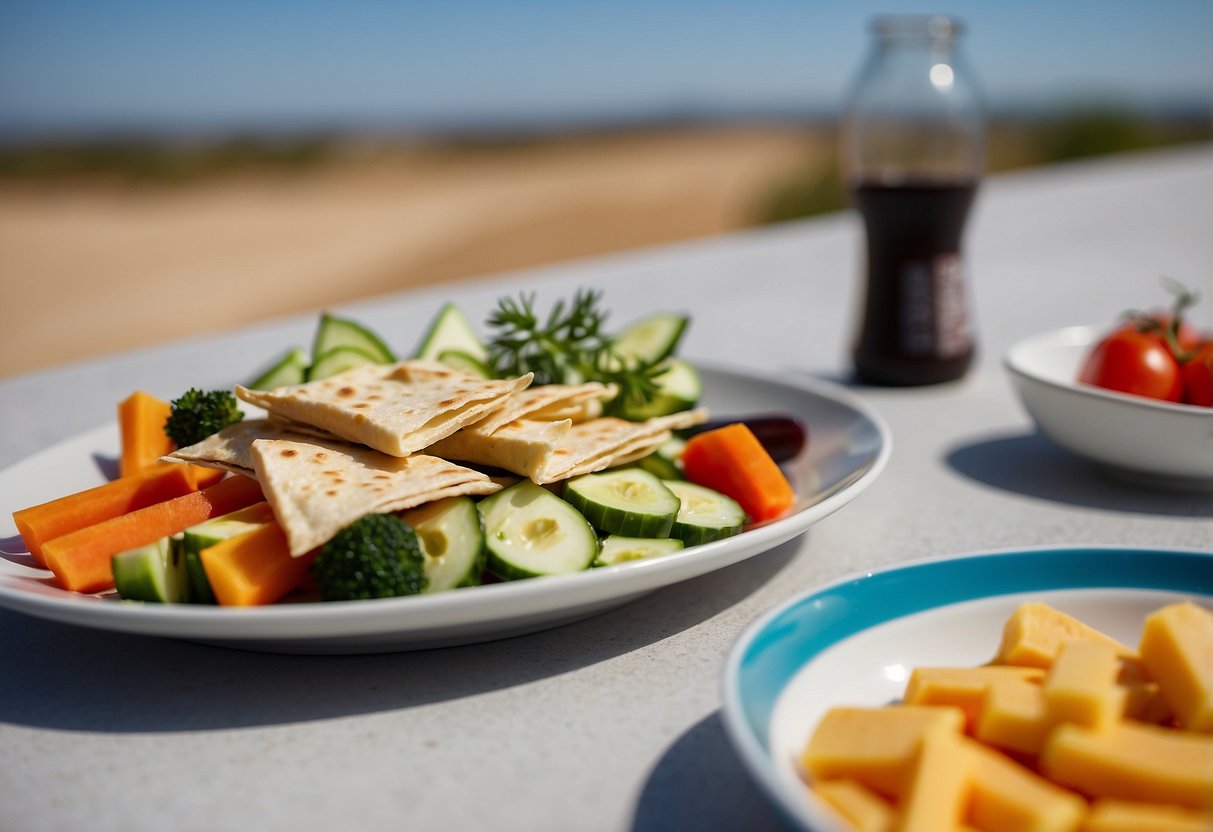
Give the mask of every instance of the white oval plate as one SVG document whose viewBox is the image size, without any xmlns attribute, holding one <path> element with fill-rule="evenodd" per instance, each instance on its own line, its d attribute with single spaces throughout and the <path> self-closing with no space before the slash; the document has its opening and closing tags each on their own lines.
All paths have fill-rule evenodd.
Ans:
<svg viewBox="0 0 1213 832">
<path fill-rule="evenodd" d="M 1145 614 L 1182 597 L 1213 607 L 1213 553 L 1190 550 L 1157 550 L 1122 547 L 1048 547 L 925 560 L 849 578 L 790 600 L 751 626 L 731 650 L 724 677 L 724 720 L 727 732 L 751 774 L 795 828 L 817 832 L 842 832 L 830 810 L 807 789 L 795 764 L 820 718 L 835 705 L 876 706 L 900 699 L 910 672 L 916 666 L 975 666 L 988 662 L 995 652 L 1007 617 L 1025 600 L 1044 601 L 1130 645 L 1138 644 Z"/>
<path fill-rule="evenodd" d="M 880 476 L 891 449 L 888 431 L 876 413 L 845 391 L 817 381 L 798 381 L 703 367 L 704 400 L 715 418 L 772 412 L 793 413 L 808 425 L 810 440 L 803 452 L 784 466 L 800 498 L 790 515 L 749 529 L 737 536 L 663 557 L 574 574 L 482 586 L 429 595 L 371 601 L 287 604 L 251 609 L 124 603 L 113 594 L 83 595 L 58 589 L 45 571 L 34 567 L 26 554 L 0 556 L 0 605 L 28 614 L 94 628 L 197 640 L 268 651 L 306 653 L 348 653 L 419 649 L 497 639 L 556 626 L 616 607 L 645 593 L 731 565 L 787 541 L 852 500 Z M 24 550 L 11 519 L 12 511 L 105 482 L 100 465 L 118 454 L 117 426 L 97 428 L 35 455 L 0 473 L 0 535 L 7 551 Z"/>
<path fill-rule="evenodd" d="M 1076 379 L 1083 359 L 1107 329 L 1080 325 L 1033 336 L 1015 343 L 1003 359 L 1019 397 L 1041 432 L 1066 449 L 1094 461 L 1112 473 L 1149 483 L 1180 487 L 1213 488 L 1213 409 L 1148 399 L 1077 383 Z"/>
</svg>

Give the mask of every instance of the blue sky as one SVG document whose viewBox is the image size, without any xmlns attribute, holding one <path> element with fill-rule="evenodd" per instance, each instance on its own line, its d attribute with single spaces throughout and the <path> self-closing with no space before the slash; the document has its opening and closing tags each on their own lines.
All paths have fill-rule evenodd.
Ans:
<svg viewBox="0 0 1213 832">
<path fill-rule="evenodd" d="M 906 2 L 845 2 L 616 0 L 593 3 L 528 0 L 427 2 L 270 2 L 219 0 L 189 4 L 151 0 L 5 0 L 0 5 L 0 130 L 31 127 L 212 126 L 387 123 L 414 124 L 556 120 L 698 111 L 829 109 L 836 107 L 866 48 L 866 24 L 876 13 L 926 11 L 954 14 L 967 22 L 966 48 L 993 108 L 1029 104 L 1043 107 L 1092 96 L 1140 107 L 1179 99 L 1213 101 L 1213 3 L 1208 0 L 1039 0 L 954 2 L 930 6 Z"/>
</svg>

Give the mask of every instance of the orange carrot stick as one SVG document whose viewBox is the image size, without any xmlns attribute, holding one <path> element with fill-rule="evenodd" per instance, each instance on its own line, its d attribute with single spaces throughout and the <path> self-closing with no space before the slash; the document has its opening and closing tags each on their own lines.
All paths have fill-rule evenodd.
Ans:
<svg viewBox="0 0 1213 832">
<path fill-rule="evenodd" d="M 682 456 L 685 474 L 690 481 L 714 489 L 736 500 L 752 521 L 759 522 L 779 516 L 795 503 L 796 495 L 783 473 L 745 423 L 736 423 L 695 435 L 688 442 Z"/>
<path fill-rule="evenodd" d="M 220 542 L 201 551 L 200 556 L 209 582 L 220 605 L 243 606 L 273 604 L 301 584 L 315 556 L 315 551 L 299 557 L 292 557 L 283 530 L 276 522 L 270 522 L 256 529 Z"/>
<path fill-rule="evenodd" d="M 172 411 L 170 404 L 142 391 L 136 391 L 118 404 L 118 418 L 121 439 L 120 476 L 125 477 L 134 474 L 155 463 L 159 458 L 175 450 L 175 445 L 163 429 Z"/>
<path fill-rule="evenodd" d="M 157 503 L 184 495 L 196 490 L 193 475 L 186 466 L 166 463 L 150 467 L 140 473 L 14 512 L 13 517 L 17 528 L 36 563 L 45 565 L 42 549 L 46 542 L 67 534 Z"/>
<path fill-rule="evenodd" d="M 259 484 L 254 480 L 240 476 L 232 476 L 211 487 L 148 506 L 77 530 L 45 542 L 42 546 L 42 554 L 46 564 L 64 588 L 80 592 L 98 592 L 114 585 L 110 558 L 117 553 L 152 543 L 163 537 L 181 532 L 193 525 L 247 506 L 264 499 Z"/>
</svg>

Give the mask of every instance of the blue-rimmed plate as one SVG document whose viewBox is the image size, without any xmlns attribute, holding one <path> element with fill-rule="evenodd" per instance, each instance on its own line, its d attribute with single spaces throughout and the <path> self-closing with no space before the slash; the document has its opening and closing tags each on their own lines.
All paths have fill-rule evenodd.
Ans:
<svg viewBox="0 0 1213 832">
<path fill-rule="evenodd" d="M 833 832 L 839 828 L 826 807 L 811 795 L 798 773 L 796 761 L 818 720 L 831 707 L 842 705 L 877 706 L 900 698 L 910 671 L 920 665 L 974 666 L 989 661 L 997 648 L 1004 622 L 1019 604 L 1029 599 L 1045 602 L 1131 645 L 1137 643 L 1145 614 L 1182 597 L 1213 607 L 1213 553 L 1190 550 L 1160 550 L 1122 547 L 1070 547 L 1005 551 L 920 561 L 843 580 L 795 598 L 763 617 L 746 631 L 729 654 L 724 683 L 724 723 L 748 771 L 795 827 L 816 832 Z"/>
</svg>

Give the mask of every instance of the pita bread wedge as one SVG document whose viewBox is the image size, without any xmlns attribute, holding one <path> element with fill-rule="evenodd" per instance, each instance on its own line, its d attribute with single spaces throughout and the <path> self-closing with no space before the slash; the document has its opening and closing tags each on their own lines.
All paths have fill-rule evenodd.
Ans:
<svg viewBox="0 0 1213 832">
<path fill-rule="evenodd" d="M 672 430 L 697 424 L 707 419 L 708 411 L 702 408 L 640 422 L 604 417 L 577 424 L 566 422 L 552 423 L 522 419 L 504 426 L 491 434 L 485 434 L 475 426 L 465 429 L 428 449 L 429 453 L 478 465 L 491 465 L 529 478 L 539 484 L 547 484 L 581 474 L 600 470 L 649 452 L 668 439 Z"/>
<path fill-rule="evenodd" d="M 708 412 L 705 407 L 641 421 L 632 422 L 612 417 L 602 417 L 573 426 L 551 455 L 535 480 L 539 484 L 549 483 L 586 473 L 602 470 L 657 446 L 668 439 L 671 431 L 699 424 L 707 420 Z"/>
<path fill-rule="evenodd" d="M 193 445 L 179 449 L 160 459 L 171 462 L 189 463 L 254 477 L 250 448 L 253 442 L 259 439 L 306 438 L 300 434 L 294 433 L 284 426 L 267 419 L 250 419 L 235 423 Z"/>
<path fill-rule="evenodd" d="M 572 421 L 566 419 L 557 422 L 524 420 L 514 421 L 490 433 L 483 430 L 479 424 L 459 431 L 427 448 L 427 453 L 444 458 L 481 466 L 490 466 L 531 478 L 538 476 L 553 451 L 573 427 Z"/>
<path fill-rule="evenodd" d="M 550 384 L 531 387 L 511 395 L 501 407 L 477 423 L 472 427 L 486 434 L 491 434 L 507 424 L 523 419 L 538 421 L 582 421 L 588 413 L 601 412 L 601 401 L 613 397 L 616 388 L 597 382 L 588 382 L 580 385 Z"/>
<path fill-rule="evenodd" d="M 526 388 L 533 378 L 531 374 L 508 380 L 488 380 L 432 362 L 406 361 L 387 365 L 363 365 L 325 379 L 261 392 L 238 386 L 235 393 L 242 400 L 262 407 L 277 417 L 306 425 L 348 441 L 363 444 L 392 456 L 405 457 L 481 419 L 505 403 L 508 396 Z"/>
<path fill-rule="evenodd" d="M 399 511 L 449 496 L 490 494 L 501 488 L 484 474 L 429 455 L 415 454 L 408 457 L 395 457 L 362 447 L 285 439 L 257 439 L 250 446 L 252 468 L 285 533 L 291 555 L 300 556 L 327 542 L 340 530 L 366 514 Z"/>
</svg>

